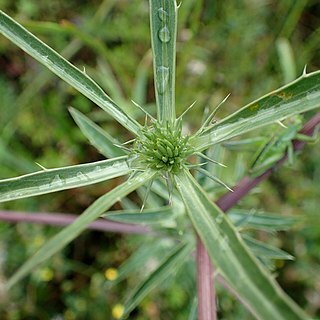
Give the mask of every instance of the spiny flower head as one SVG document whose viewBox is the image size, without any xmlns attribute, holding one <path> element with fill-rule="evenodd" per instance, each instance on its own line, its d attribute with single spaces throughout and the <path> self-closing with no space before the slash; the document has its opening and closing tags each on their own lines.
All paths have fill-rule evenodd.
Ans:
<svg viewBox="0 0 320 320">
<path fill-rule="evenodd" d="M 189 137 L 182 135 L 181 121 L 176 121 L 176 124 L 164 123 L 160 123 L 156 121 L 149 126 L 146 126 L 142 129 L 141 134 L 135 143 L 132 152 L 138 156 L 134 163 L 137 167 L 141 166 L 171 173 L 178 173 L 186 162 L 186 159 L 193 151 L 188 141 Z"/>
</svg>

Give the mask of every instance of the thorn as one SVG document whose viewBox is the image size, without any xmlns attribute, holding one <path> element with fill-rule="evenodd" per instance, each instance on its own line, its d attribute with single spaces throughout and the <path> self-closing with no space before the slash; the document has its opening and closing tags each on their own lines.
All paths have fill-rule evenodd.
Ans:
<svg viewBox="0 0 320 320">
<path fill-rule="evenodd" d="M 134 139 L 136 138 L 129 140 L 121 144 L 124 145 L 125 145 L 135 142 L 136 139 Z"/>
<path fill-rule="evenodd" d="M 113 145 L 117 147 L 126 151 L 131 152 L 131 149 L 127 148 L 122 145 L 116 144 L 114 143 Z"/>
<path fill-rule="evenodd" d="M 231 94 L 230 92 L 218 105 L 213 111 L 207 118 L 204 122 L 200 128 L 197 132 L 196 135 L 202 133 L 203 129 L 204 130 L 206 126 L 207 127 L 214 117 L 219 110 L 220 108 L 223 104 L 229 97 Z"/>
<path fill-rule="evenodd" d="M 153 120 L 156 121 L 156 119 L 142 107 L 137 103 L 133 100 L 130 101 L 135 105 L 133 106 L 135 106 L 148 116 Z"/>
<path fill-rule="evenodd" d="M 280 120 L 276 121 L 276 123 L 280 125 L 282 127 L 286 129 L 289 128 L 287 126 L 283 124 Z"/>
<path fill-rule="evenodd" d="M 142 206 L 140 210 L 140 212 L 141 214 L 145 206 L 147 200 L 150 193 L 151 187 L 153 183 L 154 179 L 152 179 L 148 184 L 147 188 L 143 201 Z"/>
<path fill-rule="evenodd" d="M 303 71 L 302 76 L 306 76 L 307 74 L 307 65 L 305 65 Z"/>
<path fill-rule="evenodd" d="M 169 203 L 170 207 L 172 205 L 172 201 L 173 187 L 172 177 L 171 177 L 170 173 L 166 173 L 165 175 L 165 179 L 167 183 L 168 190 L 169 196 Z"/>
<path fill-rule="evenodd" d="M 190 169 L 204 166 L 209 163 L 207 162 L 202 162 L 204 163 L 195 164 L 191 164 L 184 166 L 189 169 Z"/>
<path fill-rule="evenodd" d="M 231 94 L 230 92 L 218 105 L 215 109 L 213 113 L 212 118 L 214 117 L 220 108 L 223 104 L 229 97 Z"/>
<path fill-rule="evenodd" d="M 227 166 L 221 163 L 210 158 L 204 154 L 200 152 L 196 152 L 195 154 L 201 157 L 206 160 L 208 160 L 208 161 L 221 166 L 223 167 L 227 167 Z"/>
<path fill-rule="evenodd" d="M 181 115 L 177 118 L 177 122 L 180 118 L 181 120 L 183 116 L 194 106 L 197 101 L 196 99 Z"/>
<path fill-rule="evenodd" d="M 40 164 L 41 163 L 35 162 L 37 166 L 38 165 L 42 170 L 47 171 L 49 170 Z"/>
<path fill-rule="evenodd" d="M 228 189 L 229 191 L 234 192 L 230 187 L 218 178 L 207 171 L 201 168 L 197 168 L 194 170 L 200 171 L 198 172 L 202 173 L 212 180 Z"/>
</svg>

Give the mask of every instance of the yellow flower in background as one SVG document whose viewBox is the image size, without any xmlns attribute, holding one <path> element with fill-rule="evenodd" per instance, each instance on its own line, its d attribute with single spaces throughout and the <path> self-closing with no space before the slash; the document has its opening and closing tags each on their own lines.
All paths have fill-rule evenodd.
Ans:
<svg viewBox="0 0 320 320">
<path fill-rule="evenodd" d="M 106 269 L 104 274 L 106 279 L 110 281 L 113 281 L 118 278 L 118 273 L 117 269 L 113 268 L 110 268 Z"/>
<path fill-rule="evenodd" d="M 53 270 L 47 267 L 42 268 L 39 272 L 39 278 L 42 280 L 40 281 L 48 282 L 52 280 L 54 275 Z"/>
<path fill-rule="evenodd" d="M 116 304 L 112 309 L 112 315 L 115 319 L 119 319 L 123 316 L 124 310 L 124 306 L 121 304 Z"/>
</svg>

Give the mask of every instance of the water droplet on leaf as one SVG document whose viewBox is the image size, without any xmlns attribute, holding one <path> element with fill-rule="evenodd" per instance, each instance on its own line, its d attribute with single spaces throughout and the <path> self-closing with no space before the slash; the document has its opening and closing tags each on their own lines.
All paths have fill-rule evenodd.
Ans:
<svg viewBox="0 0 320 320">
<path fill-rule="evenodd" d="M 162 27 L 164 28 L 160 29 L 159 34 L 159 38 L 162 42 L 166 43 L 170 41 L 171 38 L 169 29 L 166 27 Z"/>
<path fill-rule="evenodd" d="M 160 20 L 165 21 L 167 20 L 168 16 L 169 16 L 167 11 L 165 11 L 162 7 L 158 9 L 158 15 L 160 19 Z"/>
<path fill-rule="evenodd" d="M 64 183 L 63 181 L 58 174 L 53 178 L 53 179 L 50 185 L 53 187 L 59 187 L 63 185 Z"/>
<path fill-rule="evenodd" d="M 102 170 L 101 168 L 102 167 L 98 165 L 94 168 L 94 172 L 98 172 Z"/>
<path fill-rule="evenodd" d="M 89 179 L 80 171 L 76 174 L 77 178 L 81 181 L 85 181 Z"/>
</svg>

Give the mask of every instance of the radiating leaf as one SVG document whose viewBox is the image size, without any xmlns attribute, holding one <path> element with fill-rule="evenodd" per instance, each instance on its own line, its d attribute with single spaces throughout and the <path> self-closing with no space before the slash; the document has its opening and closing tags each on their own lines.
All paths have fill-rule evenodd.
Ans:
<svg viewBox="0 0 320 320">
<path fill-rule="evenodd" d="M 172 211 L 172 207 L 164 207 L 160 208 L 150 209 L 145 209 L 141 212 L 138 210 L 131 210 L 111 211 L 104 214 L 101 217 L 109 220 L 126 223 L 136 223 L 141 224 L 139 223 L 151 224 L 163 222 L 174 217 L 174 212 Z"/>
<path fill-rule="evenodd" d="M 246 152 L 244 151 L 252 152 L 256 151 L 261 145 L 263 143 L 266 141 L 266 137 L 253 137 L 251 138 L 246 139 L 231 141 L 225 142 L 221 145 L 231 151 L 239 151 Z"/>
<path fill-rule="evenodd" d="M 236 226 L 240 228 L 245 228 L 256 229 L 260 230 L 273 231 L 286 230 L 297 224 L 298 222 L 302 221 L 302 217 L 293 216 L 277 215 L 272 213 L 264 212 L 259 212 L 242 209 L 232 209 L 228 214 L 229 217 Z"/>
<path fill-rule="evenodd" d="M 226 215 L 213 203 L 209 199 L 206 194 L 201 188 L 189 172 L 183 172 L 176 177 L 176 183 L 181 195 L 193 225 L 203 242 L 217 270 L 249 305 L 258 314 L 260 319 L 270 320 L 271 319 L 283 320 L 292 319 L 298 319 L 302 320 L 307 318 L 303 311 L 285 294 L 274 280 L 260 264 L 248 249 L 241 237 L 231 223 Z"/>
<path fill-rule="evenodd" d="M 127 174 L 131 171 L 127 163 L 127 157 L 125 156 L 113 159 L 84 164 L 45 170 L 40 171 L 9 179 L 0 180 L 0 202 L 23 198 L 43 194 L 50 193 L 63 190 L 88 185 L 103 181 Z"/>
<path fill-rule="evenodd" d="M 110 98 L 86 73 L 81 71 L 32 34 L 10 17 L 0 10 L 0 32 L 27 53 L 43 64 L 58 76 L 95 103 L 108 113 L 122 125 L 133 133 L 137 134 L 140 128 L 140 125 L 121 110 Z"/>
<path fill-rule="evenodd" d="M 182 265 L 191 253 L 193 246 L 190 244 L 183 243 L 175 246 L 170 252 L 162 261 L 156 270 L 155 270 L 150 274 L 132 291 L 130 295 L 127 299 L 125 303 L 124 317 L 128 315 L 142 300 L 149 292 L 155 288 L 160 285 L 171 275 L 177 272 Z"/>
<path fill-rule="evenodd" d="M 218 143 L 277 121 L 301 113 L 320 107 L 320 71 L 308 74 L 304 73 L 302 76 L 293 82 L 274 91 L 252 102 L 231 115 L 212 125 L 199 136 L 195 136 L 189 140 L 194 145 L 196 149 L 201 150 L 205 149 L 209 146 Z"/>
<path fill-rule="evenodd" d="M 166 121 L 173 122 L 175 119 L 175 66 L 176 44 L 177 20 L 177 6 L 175 0 L 168 1 L 164 0 L 150 0 L 150 14 L 151 36 L 153 54 L 155 87 L 157 106 L 158 121 Z"/>
<path fill-rule="evenodd" d="M 295 260 L 294 259 L 294 257 L 288 253 L 278 248 L 273 246 L 257 240 L 247 235 L 244 235 L 242 236 L 245 242 L 256 256 L 258 257 L 270 259 Z"/>
<path fill-rule="evenodd" d="M 138 174 L 131 179 L 125 182 L 99 198 L 80 215 L 73 223 L 66 227 L 64 229 L 49 240 L 28 260 L 15 272 L 6 284 L 7 289 L 11 288 L 14 284 L 24 277 L 40 264 L 60 250 L 78 236 L 91 222 L 100 217 L 100 215 L 111 207 L 115 203 L 125 196 L 139 187 L 154 177 L 155 172 L 149 171 L 145 171 L 144 173 Z"/>
<path fill-rule="evenodd" d="M 174 213 L 172 207 L 168 206 L 166 207 L 151 209 L 146 209 L 142 212 L 134 210 L 111 211 L 104 214 L 101 217 L 109 220 L 126 223 L 141 224 L 158 224 L 174 218 Z"/>
<path fill-rule="evenodd" d="M 116 144 L 120 145 L 120 142 L 115 139 L 100 127 L 79 111 L 73 108 L 69 108 L 69 111 L 83 133 L 88 139 L 94 147 L 96 147 L 99 152 L 108 158 L 118 157 L 127 154 L 123 150 L 116 146 Z"/>
</svg>

